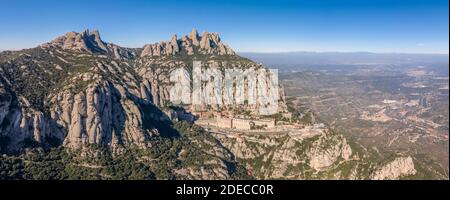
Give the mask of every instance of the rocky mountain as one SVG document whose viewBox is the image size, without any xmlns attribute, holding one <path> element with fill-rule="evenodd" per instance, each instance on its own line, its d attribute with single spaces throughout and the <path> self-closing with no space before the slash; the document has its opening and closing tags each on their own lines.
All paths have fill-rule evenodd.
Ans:
<svg viewBox="0 0 450 200">
<path fill-rule="evenodd" d="M 181 69 L 181 76 L 190 80 L 194 71 L 193 61 L 201 62 L 206 78 L 201 80 L 201 88 L 207 93 L 201 104 L 183 107 L 190 111 L 217 111 L 256 117 L 264 115 L 260 110 L 269 106 L 261 97 L 251 104 L 238 104 L 239 96 L 226 94 L 238 91 L 261 93 L 279 88 L 276 114 L 288 114 L 281 86 L 270 84 L 273 78 L 267 75 L 267 68 L 248 59 L 239 56 L 221 40 L 217 33 L 203 33 L 200 37 L 195 28 L 191 33 L 180 38 L 174 35 L 171 40 L 145 46 L 141 48 L 126 48 L 102 41 L 98 31 L 70 32 L 38 47 L 16 51 L 5 51 L 0 53 L 0 151 L 5 154 L 1 159 L 1 177 L 16 179 L 169 179 L 247 179 L 251 178 L 270 179 L 274 178 L 317 179 L 381 179 L 385 178 L 393 179 L 416 174 L 411 159 L 380 166 L 368 161 L 376 155 L 362 150 L 356 153 L 343 136 L 329 131 L 312 138 L 297 138 L 291 135 L 243 136 L 239 139 L 211 133 L 195 124 L 174 120 L 170 115 L 174 108 L 170 101 L 170 95 L 174 82 L 169 78 L 172 72 Z M 247 82 L 234 83 L 229 89 L 222 84 L 223 70 L 244 70 L 257 77 L 258 83 L 254 88 Z M 59 174 L 43 175 L 37 171 L 45 171 L 50 167 Z M 395 166 L 407 164 L 405 171 Z"/>
<path fill-rule="evenodd" d="M 87 30 L 81 33 L 71 32 L 39 47 L 18 52 L 7 52 L 1 56 L 5 61 L 1 68 L 5 99 L 2 109 L 2 119 L 6 118 L 9 120 L 0 122 L 5 126 L 1 133 L 10 136 L 13 145 L 7 148 L 14 149 L 22 140 L 31 139 L 39 143 L 46 143 L 49 138 L 60 140 L 67 146 L 77 148 L 84 144 L 96 144 L 114 146 L 118 144 L 145 146 L 143 142 L 153 135 L 159 133 L 156 127 L 143 127 L 169 119 L 162 113 L 143 113 L 143 109 L 149 109 L 153 106 L 163 107 L 165 102 L 169 101 L 170 79 L 170 71 L 177 67 L 189 67 L 192 59 L 181 54 L 191 48 L 200 54 L 208 56 L 202 59 L 208 61 L 207 65 L 219 64 L 219 59 L 208 59 L 212 56 L 226 54 L 237 60 L 244 60 L 236 55 L 225 44 L 221 43 L 217 33 L 204 33 L 202 37 L 198 37 L 195 29 L 190 35 L 190 39 L 176 40 L 170 47 L 167 42 L 161 42 L 162 46 L 158 44 L 147 45 L 142 49 L 128 49 L 102 41 L 98 31 L 91 32 Z M 167 55 L 180 54 L 182 60 L 162 57 L 152 58 L 162 54 Z M 230 65 L 256 65 L 246 60 L 242 62 L 232 60 Z M 148 46 L 155 47 L 158 51 L 148 52 Z M 183 41 L 190 45 L 177 45 Z"/>
<path fill-rule="evenodd" d="M 145 45 L 141 53 L 141 57 L 151 56 L 158 56 L 183 55 L 192 55 L 196 54 L 211 55 L 211 54 L 218 55 L 236 55 L 234 51 L 227 45 L 222 42 L 217 32 L 212 33 L 204 32 L 199 36 L 197 31 L 195 28 L 186 36 L 184 36 L 180 39 L 177 38 L 177 34 L 173 36 L 170 41 L 164 41 L 160 43 L 152 44 Z"/>
<path fill-rule="evenodd" d="M 98 29 L 91 32 L 88 29 L 80 33 L 74 32 L 67 33 L 63 36 L 61 36 L 48 43 L 41 45 L 41 47 L 46 48 L 57 48 L 65 50 L 84 51 L 91 53 L 98 54 L 106 55 L 118 59 L 131 59 L 136 58 L 136 54 L 135 50 L 127 48 L 120 47 L 114 44 L 104 42 L 101 38 Z"/>
</svg>

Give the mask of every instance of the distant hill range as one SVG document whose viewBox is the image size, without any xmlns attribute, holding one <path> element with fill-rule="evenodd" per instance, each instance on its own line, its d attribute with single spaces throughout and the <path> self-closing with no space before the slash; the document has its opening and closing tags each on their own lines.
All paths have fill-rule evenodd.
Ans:
<svg viewBox="0 0 450 200">
<path fill-rule="evenodd" d="M 400 53 L 382 53 L 360 52 L 297 52 L 275 53 L 263 53 L 239 52 L 238 54 L 242 56 L 267 65 L 331 65 L 329 64 L 338 65 L 368 65 L 391 64 L 399 65 L 410 64 L 444 64 L 449 62 L 449 54 L 422 54 Z"/>
</svg>

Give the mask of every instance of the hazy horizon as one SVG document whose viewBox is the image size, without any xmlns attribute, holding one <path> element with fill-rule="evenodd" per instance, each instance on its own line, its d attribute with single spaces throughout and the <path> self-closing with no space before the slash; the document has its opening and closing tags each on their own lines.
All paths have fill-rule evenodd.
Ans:
<svg viewBox="0 0 450 200">
<path fill-rule="evenodd" d="M 249 53 L 256 54 L 285 54 L 306 53 L 315 53 L 319 54 L 332 53 L 359 53 L 380 54 L 423 54 L 444 55 L 449 55 L 449 53 L 447 52 L 388 52 L 366 51 L 362 50 L 348 51 L 339 51 L 327 50 L 321 51 L 307 50 L 303 50 L 299 49 L 301 50 L 285 51 L 240 51 L 236 50 L 236 53 L 241 53 L 245 54 Z M 47 42 L 49 42 L 52 40 L 48 40 L 35 45 L 35 46 L 26 47 L 22 48 L 10 49 L 0 49 L 0 52 L 7 51 L 16 51 L 36 47 Z M 130 48 L 142 48 L 144 45 L 159 42 L 161 41 L 156 41 L 154 42 L 142 44 L 141 46 L 124 46 L 120 45 L 120 46 Z M 105 42 L 107 42 L 116 44 L 118 44 L 112 41 L 106 41 L 102 38 Z M 234 47 L 233 46 L 229 44 L 232 49 Z M 102 30 L 99 30 L 102 35 L 103 35 L 101 31 Z"/>
<path fill-rule="evenodd" d="M 274 51 L 270 52 L 262 51 L 237 51 L 235 52 L 239 54 L 241 53 L 245 54 L 249 53 L 258 54 L 284 54 L 305 53 L 315 53 L 319 54 L 332 53 L 359 53 L 380 54 L 407 54 L 418 55 L 422 54 L 439 55 L 449 55 L 449 53 L 433 52 L 411 52 L 413 53 L 407 52 L 382 52 L 362 51 L 317 51 L 301 50 L 298 50 L 294 51 Z M 0 52 L 7 51 L 17 51 L 30 48 L 33 48 L 40 45 L 39 43 L 38 45 L 30 47 L 23 48 L 17 49 L 0 49 Z M 124 46 L 122 47 L 133 48 L 142 48 L 145 44 L 139 47 L 132 47 Z M 110 41 L 105 41 L 108 42 Z"/>
</svg>

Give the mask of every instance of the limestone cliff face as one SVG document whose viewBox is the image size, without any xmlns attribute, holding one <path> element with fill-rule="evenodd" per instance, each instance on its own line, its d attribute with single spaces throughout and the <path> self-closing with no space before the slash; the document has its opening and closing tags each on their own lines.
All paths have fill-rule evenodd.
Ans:
<svg viewBox="0 0 450 200">
<path fill-rule="evenodd" d="M 115 145 L 120 144 L 132 144 L 141 145 L 147 136 L 143 128 L 142 115 L 138 104 L 128 98 L 125 90 L 118 88 L 107 82 L 88 85 L 86 90 L 75 94 L 68 91 L 63 92 L 54 96 L 51 101 L 54 105 L 51 110 L 51 117 L 59 124 L 62 129 L 67 131 L 67 135 L 64 139 L 64 145 L 74 148 L 84 144 Z"/>
<path fill-rule="evenodd" d="M 178 94 L 171 94 L 175 88 L 171 75 L 177 70 L 181 77 L 178 78 L 188 81 L 184 85 L 193 84 L 193 87 L 188 87 L 185 92 L 187 98 L 179 98 L 179 104 L 190 105 L 191 111 L 227 111 L 237 115 L 236 109 L 243 111 L 249 111 L 251 115 L 270 115 L 287 111 L 283 93 L 283 88 L 277 84 L 277 77 L 270 71 L 260 65 L 243 60 L 226 61 L 216 60 L 214 59 L 201 62 L 201 72 L 193 70 L 191 60 L 187 61 L 163 61 L 151 59 L 144 59 L 138 72 L 143 79 L 145 88 L 150 92 L 151 99 L 154 104 L 162 107 L 167 102 L 175 102 L 169 97 L 181 97 L 182 93 Z M 237 80 L 229 75 L 246 74 L 244 78 Z M 248 81 L 251 75 L 254 78 L 254 82 Z M 198 90 L 193 89 L 198 82 Z M 271 95 L 272 99 L 265 98 Z"/>
</svg>

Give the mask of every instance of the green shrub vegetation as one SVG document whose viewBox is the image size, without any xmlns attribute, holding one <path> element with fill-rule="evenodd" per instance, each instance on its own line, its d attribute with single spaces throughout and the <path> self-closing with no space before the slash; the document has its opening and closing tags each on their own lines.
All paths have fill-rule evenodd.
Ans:
<svg viewBox="0 0 450 200">
<path fill-rule="evenodd" d="M 64 179 L 81 180 L 86 179 L 90 180 L 94 179 L 99 180 L 143 180 L 166 179 L 177 179 L 172 170 L 184 168 L 189 168 L 198 169 L 202 167 L 206 169 L 211 169 L 216 166 L 204 164 L 216 155 L 209 154 L 205 151 L 212 149 L 214 147 L 208 145 L 219 145 L 218 141 L 201 128 L 186 122 L 176 122 L 172 127 L 181 134 L 177 137 L 164 137 L 160 136 L 152 137 L 149 142 L 149 148 L 138 148 L 130 147 L 122 148 L 116 153 L 111 152 L 110 148 L 103 147 L 99 145 L 91 145 L 86 148 L 70 151 L 62 146 L 49 148 L 44 150 L 39 145 L 28 141 L 23 145 L 30 147 L 25 153 L 14 155 L 2 155 L 0 158 L 0 180 L 19 179 L 48 180 L 60 180 Z M 233 179 L 251 179 L 244 167 L 229 157 L 225 156 L 224 158 L 217 158 L 224 162 L 227 167 L 228 172 Z"/>
</svg>

